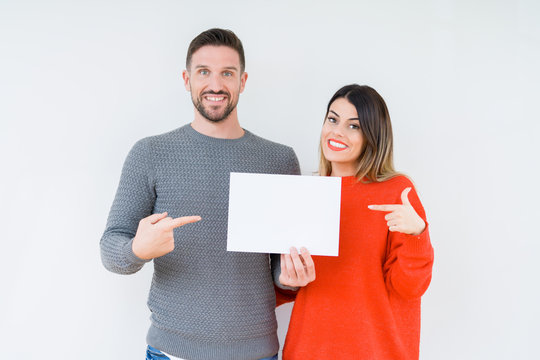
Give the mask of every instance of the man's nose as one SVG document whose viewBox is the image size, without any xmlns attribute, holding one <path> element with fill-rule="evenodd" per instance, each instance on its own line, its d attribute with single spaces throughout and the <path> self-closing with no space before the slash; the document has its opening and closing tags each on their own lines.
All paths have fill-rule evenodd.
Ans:
<svg viewBox="0 0 540 360">
<path fill-rule="evenodd" d="M 219 92 L 221 89 L 222 91 L 223 85 L 222 80 L 219 74 L 214 74 L 210 77 L 208 86 L 209 90 L 216 92 Z"/>
</svg>

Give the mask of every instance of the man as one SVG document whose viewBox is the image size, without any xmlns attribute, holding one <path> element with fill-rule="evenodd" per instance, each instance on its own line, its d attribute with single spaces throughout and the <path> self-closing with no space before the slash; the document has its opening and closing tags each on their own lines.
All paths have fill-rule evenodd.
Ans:
<svg viewBox="0 0 540 360">
<path fill-rule="evenodd" d="M 167 359 L 164 354 L 189 360 L 211 360 L 274 359 L 279 349 L 276 328 L 274 289 L 268 254 L 226 252 L 229 172 L 299 174 L 299 164 L 292 148 L 265 140 L 243 129 L 239 124 L 236 105 L 247 80 L 242 42 L 229 30 L 211 29 L 198 35 L 189 46 L 183 79 L 194 105 L 194 118 L 191 123 L 167 133 L 142 139 L 135 144 L 125 161 L 118 189 L 101 242 L 102 261 L 108 270 L 123 274 L 136 273 L 147 262 L 154 260 L 154 274 L 148 302 L 151 313 L 151 324 L 147 337 L 148 347 L 147 358 Z M 295 264 L 303 265 L 296 256 Z"/>
</svg>

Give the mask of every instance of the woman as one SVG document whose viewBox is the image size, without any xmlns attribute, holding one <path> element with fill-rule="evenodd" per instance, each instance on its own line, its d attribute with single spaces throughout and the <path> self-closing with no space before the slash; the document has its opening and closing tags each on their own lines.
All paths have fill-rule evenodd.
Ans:
<svg viewBox="0 0 540 360">
<path fill-rule="evenodd" d="M 313 260 L 317 278 L 300 289 L 297 294 L 283 351 L 283 360 L 310 359 L 419 359 L 420 299 L 430 283 L 433 255 L 423 208 L 411 181 L 394 170 L 392 157 L 393 147 L 391 123 L 385 102 L 373 88 L 354 84 L 341 88 L 330 100 L 321 134 L 321 157 L 319 171 L 321 176 L 340 176 L 342 180 L 339 257 L 310 256 L 304 249 L 301 254 L 308 273 Z M 289 286 L 302 286 L 315 277 L 306 280 L 306 274 L 300 274 L 294 270 L 293 261 L 298 261 L 298 253 L 282 255 L 280 283 Z"/>
</svg>

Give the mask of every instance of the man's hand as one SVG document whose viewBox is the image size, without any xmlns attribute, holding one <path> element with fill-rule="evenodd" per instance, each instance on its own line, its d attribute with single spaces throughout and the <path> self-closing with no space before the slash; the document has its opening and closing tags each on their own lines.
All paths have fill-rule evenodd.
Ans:
<svg viewBox="0 0 540 360">
<path fill-rule="evenodd" d="M 422 233 L 426 226 L 424 221 L 416 212 L 410 203 L 408 198 L 408 194 L 411 189 L 409 186 L 408 188 L 404 189 L 401 195 L 402 205 L 398 204 L 386 205 L 372 205 L 368 206 L 369 209 L 377 211 L 390 212 L 384 216 L 390 231 L 393 232 L 399 232 L 414 235 L 418 235 Z"/>
<path fill-rule="evenodd" d="M 167 212 L 159 214 L 154 214 L 142 219 L 139 223 L 135 237 L 132 244 L 132 249 L 135 255 L 141 259 L 148 260 L 162 256 L 174 250 L 174 241 L 173 230 L 178 227 L 201 220 L 201 216 L 188 216 L 176 218 L 167 217 Z"/>
<path fill-rule="evenodd" d="M 315 280 L 316 276 L 314 263 L 310 254 L 306 248 L 301 247 L 301 256 L 298 252 L 296 248 L 292 247 L 290 250 L 290 254 L 281 254 L 281 273 L 278 281 L 283 285 L 294 287 L 302 287 Z"/>
</svg>

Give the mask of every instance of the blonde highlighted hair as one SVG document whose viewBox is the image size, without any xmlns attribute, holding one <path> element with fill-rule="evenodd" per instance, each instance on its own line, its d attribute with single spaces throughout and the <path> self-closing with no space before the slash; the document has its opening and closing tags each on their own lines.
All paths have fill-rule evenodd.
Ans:
<svg viewBox="0 0 540 360">
<path fill-rule="evenodd" d="M 343 87 L 337 91 L 329 101 L 325 118 L 326 121 L 331 105 L 337 98 L 345 98 L 356 108 L 363 139 L 363 146 L 358 159 L 357 169 L 355 175 L 359 181 L 370 182 L 382 182 L 400 174 L 395 171 L 393 163 L 393 139 L 392 128 L 389 113 L 385 101 L 373 88 L 363 85 L 351 84 Z M 332 165 L 325 157 L 321 147 L 320 152 L 319 175 L 324 176 L 330 176 L 332 172 Z"/>
</svg>

